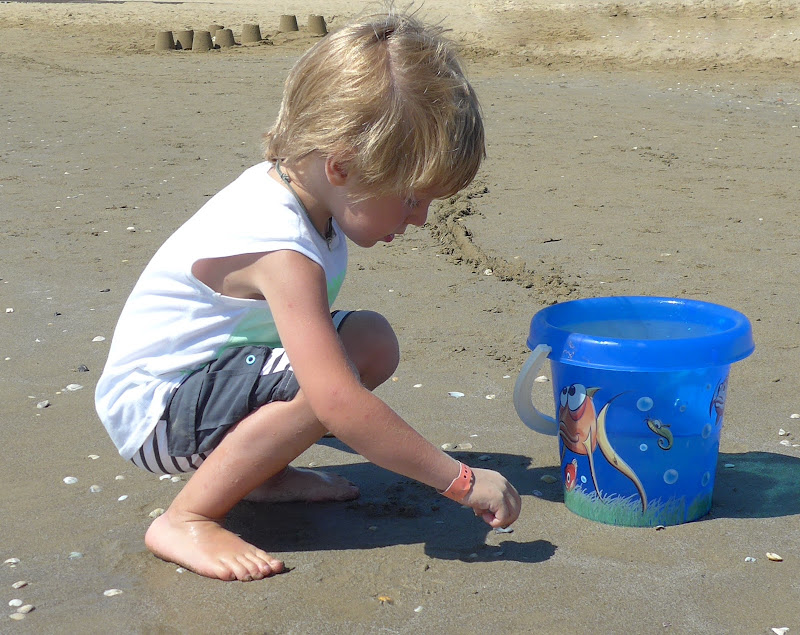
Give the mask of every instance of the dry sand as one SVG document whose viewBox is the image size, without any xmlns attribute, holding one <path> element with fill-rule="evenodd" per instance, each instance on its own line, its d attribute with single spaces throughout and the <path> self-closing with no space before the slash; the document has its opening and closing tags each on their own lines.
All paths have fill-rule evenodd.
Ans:
<svg viewBox="0 0 800 635">
<path fill-rule="evenodd" d="M 181 485 L 144 474 L 120 459 L 93 412 L 92 394 L 120 308 L 139 273 L 160 242 L 212 194 L 259 158 L 259 137 L 276 113 L 283 78 L 296 57 L 315 40 L 306 33 L 276 34 L 280 14 L 323 14 L 334 29 L 365 4 L 332 0 L 328 2 L 66 3 L 0 3 L 0 246 L 0 400 L 2 404 L 0 560 L 20 558 L 0 568 L 1 601 L 20 599 L 36 608 L 21 621 L 0 617 L 0 632 L 63 633 L 378 633 L 769 633 L 776 626 L 800 633 L 800 447 L 798 384 L 800 237 L 797 226 L 800 174 L 800 13 L 793 1 L 620 2 L 474 1 L 459 10 L 443 0 L 427 0 L 422 13 L 453 28 L 486 111 L 490 155 L 477 181 L 463 197 L 438 206 L 428 225 L 387 246 L 352 251 L 351 273 L 336 306 L 382 310 L 396 326 L 405 354 L 395 380 L 380 389 L 381 396 L 435 443 L 471 443 L 459 456 L 503 470 L 524 496 L 523 512 L 512 534 L 493 534 L 470 513 L 422 487 L 364 462 L 335 441 L 320 443 L 298 459 L 298 465 L 331 465 L 362 486 L 362 499 L 350 505 L 238 506 L 229 526 L 287 561 L 290 573 L 256 583 L 223 583 L 182 572 L 148 554 L 142 542 L 152 509 L 167 507 Z M 510 402 L 514 380 L 525 358 L 528 323 L 535 311 L 557 300 L 614 294 L 672 295 L 726 303 L 752 318 L 757 353 L 733 367 L 712 513 L 702 520 L 662 530 L 610 527 L 578 517 L 564 507 L 561 486 L 539 480 L 559 471 L 556 440 L 525 430 Z M 213 21 L 231 26 L 238 38 L 242 24 L 256 21 L 272 43 L 207 53 L 153 51 L 157 31 L 204 27 Z M 536 384 L 542 408 L 551 401 L 549 384 Z M 779 552 L 784 562 L 767 561 L 766 552 Z"/>
</svg>

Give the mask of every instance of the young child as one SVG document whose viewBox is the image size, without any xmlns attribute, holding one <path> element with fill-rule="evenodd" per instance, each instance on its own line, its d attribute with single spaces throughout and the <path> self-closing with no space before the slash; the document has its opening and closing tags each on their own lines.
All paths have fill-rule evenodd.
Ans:
<svg viewBox="0 0 800 635">
<path fill-rule="evenodd" d="M 242 499 L 268 502 L 349 500 L 359 496 L 358 488 L 341 477 L 288 465 L 328 431 L 375 464 L 428 485 L 469 507 L 492 527 L 507 527 L 519 516 L 521 500 L 513 486 L 495 471 L 468 468 L 429 443 L 370 391 L 393 375 L 399 360 L 397 337 L 383 316 L 369 311 L 329 311 L 346 274 L 346 237 L 364 248 L 390 241 L 410 225 L 423 226 L 431 200 L 453 195 L 472 180 L 484 155 L 484 132 L 477 99 L 442 31 L 422 24 L 413 17 L 392 12 L 349 25 L 321 40 L 298 61 L 288 77 L 277 121 L 265 137 L 266 161 L 251 168 L 216 195 L 166 241 L 147 266 L 122 311 L 96 393 L 97 411 L 122 456 L 152 473 L 194 473 L 166 512 L 152 522 L 144 541 L 155 555 L 212 578 L 254 580 L 282 572 L 283 563 L 223 528 L 223 517 Z"/>
</svg>

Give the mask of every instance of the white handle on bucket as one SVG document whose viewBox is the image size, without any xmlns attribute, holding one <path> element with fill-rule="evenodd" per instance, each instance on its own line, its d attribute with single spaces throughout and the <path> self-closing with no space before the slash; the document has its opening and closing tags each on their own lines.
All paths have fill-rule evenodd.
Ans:
<svg viewBox="0 0 800 635">
<path fill-rule="evenodd" d="M 558 434 L 558 426 L 555 419 L 539 412 L 532 404 L 532 391 L 534 382 L 537 375 L 551 351 L 550 347 L 544 344 L 538 344 L 526 361 L 521 370 L 515 385 L 513 398 L 514 406 L 520 418 L 525 425 L 535 431 L 554 436 Z"/>
</svg>

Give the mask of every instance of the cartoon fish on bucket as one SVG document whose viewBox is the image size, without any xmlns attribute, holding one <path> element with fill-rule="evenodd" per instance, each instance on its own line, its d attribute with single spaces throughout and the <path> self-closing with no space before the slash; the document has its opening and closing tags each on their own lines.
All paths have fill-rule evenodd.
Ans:
<svg viewBox="0 0 800 635">
<path fill-rule="evenodd" d="M 670 424 L 664 424 L 661 420 L 657 419 L 646 418 L 645 421 L 649 429 L 654 433 L 660 437 L 657 442 L 659 448 L 663 450 L 669 450 L 673 444 L 673 436 L 670 429 Z"/>
<path fill-rule="evenodd" d="M 559 434 L 565 448 L 588 457 L 591 476 L 596 492 L 602 497 L 600 488 L 598 484 L 593 454 L 598 445 L 603 455 L 612 466 L 632 481 L 640 496 L 643 512 L 647 507 L 647 497 L 641 482 L 633 470 L 622 459 L 611 446 L 606 431 L 606 416 L 610 403 L 620 395 L 615 396 L 605 404 L 598 414 L 592 398 L 599 388 L 586 388 L 580 384 L 573 384 L 562 389 L 560 396 L 559 421 Z"/>
<path fill-rule="evenodd" d="M 572 459 L 571 463 L 567 464 L 564 471 L 564 484 L 568 492 L 574 489 L 576 483 L 577 473 L 577 459 Z"/>
</svg>

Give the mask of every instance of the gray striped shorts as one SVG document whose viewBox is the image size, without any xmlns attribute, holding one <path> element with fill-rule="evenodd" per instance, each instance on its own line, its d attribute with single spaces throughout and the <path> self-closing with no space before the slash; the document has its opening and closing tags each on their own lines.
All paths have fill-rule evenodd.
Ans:
<svg viewBox="0 0 800 635">
<path fill-rule="evenodd" d="M 291 401 L 300 390 L 285 349 L 262 346 L 246 346 L 226 350 L 219 357 L 187 377 L 173 393 L 160 421 L 131 460 L 136 466 L 156 474 L 176 474 L 192 472 L 198 468 L 234 425 L 262 406 L 277 401 Z M 331 314 L 337 330 L 352 311 L 337 311 Z"/>
</svg>

